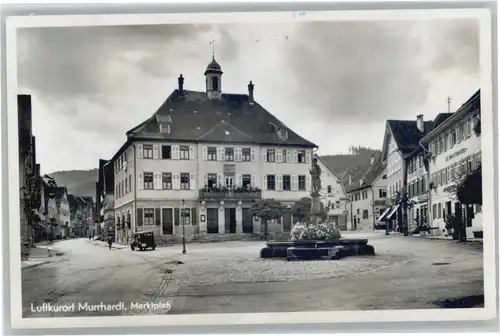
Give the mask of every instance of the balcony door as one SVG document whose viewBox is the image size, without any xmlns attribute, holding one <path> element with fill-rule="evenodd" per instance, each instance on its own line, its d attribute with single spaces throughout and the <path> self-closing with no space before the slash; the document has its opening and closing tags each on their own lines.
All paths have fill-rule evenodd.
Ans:
<svg viewBox="0 0 500 336">
<path fill-rule="evenodd" d="M 230 188 L 234 187 L 235 183 L 234 178 L 234 176 L 225 176 L 225 186 L 229 188 Z"/>
</svg>

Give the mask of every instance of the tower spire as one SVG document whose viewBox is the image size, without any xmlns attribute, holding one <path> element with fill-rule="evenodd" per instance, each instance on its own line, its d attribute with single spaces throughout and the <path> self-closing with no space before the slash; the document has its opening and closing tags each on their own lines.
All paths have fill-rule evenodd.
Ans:
<svg viewBox="0 0 500 336">
<path fill-rule="evenodd" d="M 213 40 L 209 42 L 212 46 L 212 59 L 215 60 L 215 40 Z"/>
</svg>

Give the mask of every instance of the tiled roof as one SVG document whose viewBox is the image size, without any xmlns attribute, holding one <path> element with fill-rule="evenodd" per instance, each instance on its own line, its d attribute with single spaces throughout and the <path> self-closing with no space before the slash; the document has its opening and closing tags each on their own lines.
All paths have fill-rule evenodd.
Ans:
<svg viewBox="0 0 500 336">
<path fill-rule="evenodd" d="M 369 165 L 357 167 L 353 169 L 349 169 L 344 176 L 342 183 L 347 194 L 356 190 L 363 189 L 371 186 L 374 181 L 382 174 L 386 166 L 382 162 L 380 158 L 376 158 L 373 165 Z M 351 184 L 349 184 L 349 176 L 351 176 Z"/>
<path fill-rule="evenodd" d="M 281 127 L 282 122 L 257 103 L 249 104 L 248 94 L 222 94 L 221 99 L 210 99 L 205 92 L 185 90 L 181 91 L 175 89 L 153 116 L 128 132 L 129 139 L 159 139 L 183 141 L 217 142 L 236 143 L 248 143 L 272 145 L 316 147 L 316 145 L 301 137 L 288 128 L 288 138 L 284 139 L 278 135 L 277 128 Z M 159 120 L 163 121 L 171 118 L 171 133 L 160 133 Z"/>
<path fill-rule="evenodd" d="M 54 193 L 54 194 L 57 206 L 59 206 L 65 194 L 67 194 L 67 190 L 66 187 L 57 187 L 52 189 L 52 190 Z"/>
<path fill-rule="evenodd" d="M 422 132 L 417 128 L 417 124 L 416 120 L 388 120 L 387 122 L 391 130 L 395 140 L 397 146 L 403 153 L 403 155 L 407 155 L 414 151 L 419 145 L 419 142 L 422 137 L 433 129 L 434 121 L 424 121 L 424 132 Z"/>
<path fill-rule="evenodd" d="M 76 210 L 77 206 L 77 200 L 74 195 L 70 194 L 68 194 L 68 201 L 70 208 L 71 212 L 72 211 Z"/>
</svg>

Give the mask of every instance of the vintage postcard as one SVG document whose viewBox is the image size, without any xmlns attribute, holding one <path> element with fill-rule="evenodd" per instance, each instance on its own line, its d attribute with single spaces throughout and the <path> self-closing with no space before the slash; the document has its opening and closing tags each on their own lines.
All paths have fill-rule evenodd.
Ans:
<svg viewBox="0 0 500 336">
<path fill-rule="evenodd" d="M 495 303 L 494 130 L 491 65 L 491 19 L 488 10 L 463 10 L 290 12 L 10 17 L 7 24 L 8 135 L 11 315 L 13 328 L 354 322 L 399 321 L 485 320 L 496 316 Z"/>
</svg>

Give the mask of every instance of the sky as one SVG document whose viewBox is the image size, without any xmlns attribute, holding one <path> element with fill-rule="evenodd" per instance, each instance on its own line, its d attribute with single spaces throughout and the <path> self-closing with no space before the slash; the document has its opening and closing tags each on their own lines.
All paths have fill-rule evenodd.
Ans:
<svg viewBox="0 0 500 336">
<path fill-rule="evenodd" d="M 32 94 L 33 131 L 37 141 L 37 158 L 44 173 L 65 170 L 97 168 L 99 158 L 110 159 L 126 140 L 125 132 L 150 117 L 176 87 L 179 74 L 183 73 L 185 90 L 205 90 L 204 70 L 212 57 L 212 50 L 223 71 L 222 91 L 228 93 L 247 93 L 248 81 L 254 82 L 254 99 L 301 136 L 317 144 L 321 155 L 347 153 L 351 145 L 381 148 L 386 119 L 416 119 L 417 114 L 423 114 L 426 120 L 433 120 L 438 113 L 447 112 L 447 97 L 452 97 L 451 110 L 455 110 L 479 88 L 479 26 L 476 20 L 457 19 L 451 20 L 389 22 L 385 21 L 234 24 L 194 24 L 43 28 L 24 28 L 18 32 L 18 78 L 19 94 Z"/>
</svg>

